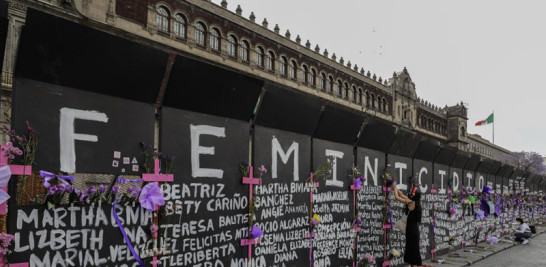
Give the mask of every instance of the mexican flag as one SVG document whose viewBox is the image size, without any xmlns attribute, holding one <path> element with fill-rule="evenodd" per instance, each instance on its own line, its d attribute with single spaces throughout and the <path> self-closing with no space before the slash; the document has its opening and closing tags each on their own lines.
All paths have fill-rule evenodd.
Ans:
<svg viewBox="0 0 546 267">
<path fill-rule="evenodd" d="M 487 117 L 487 119 L 479 121 L 475 123 L 475 126 L 480 126 L 490 124 L 494 122 L 494 113 L 493 113 Z"/>
</svg>

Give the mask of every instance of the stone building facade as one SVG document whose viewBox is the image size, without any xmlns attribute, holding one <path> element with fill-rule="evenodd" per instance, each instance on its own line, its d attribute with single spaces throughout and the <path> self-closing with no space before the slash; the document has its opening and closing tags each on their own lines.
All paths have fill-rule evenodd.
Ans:
<svg viewBox="0 0 546 267">
<path fill-rule="evenodd" d="M 242 7 L 238 6 L 232 11 L 225 0 L 219 5 L 206 0 L 148 0 L 144 1 L 122 0 L 97 1 L 79 0 L 68 1 L 60 0 L 8 0 L 3 3 L 3 13 L 9 20 L 2 70 L 2 103 L 0 115 L 1 123 L 9 125 L 10 120 L 12 80 L 20 32 L 24 26 L 27 8 L 34 8 L 118 36 L 142 43 L 171 53 L 183 55 L 249 75 L 336 103 L 391 123 L 396 127 L 427 136 L 443 144 L 456 147 L 460 150 L 477 153 L 485 157 L 502 160 L 509 151 L 467 133 L 467 109 L 462 103 L 442 108 L 418 97 L 415 85 L 407 68 L 393 73 L 391 78 L 383 78 L 360 66 L 329 51 L 291 34 L 289 30 L 281 32 L 277 24 L 272 27 L 265 18 L 260 24 L 251 11 L 249 17 L 243 17 Z"/>
</svg>

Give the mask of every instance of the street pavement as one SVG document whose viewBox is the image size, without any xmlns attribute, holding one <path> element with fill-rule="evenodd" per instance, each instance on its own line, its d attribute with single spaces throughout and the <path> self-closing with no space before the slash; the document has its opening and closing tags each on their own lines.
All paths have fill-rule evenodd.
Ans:
<svg viewBox="0 0 546 267">
<path fill-rule="evenodd" d="M 520 267 L 533 266 L 546 266 L 546 234 L 541 234 L 531 239 L 530 243 L 525 245 L 518 245 L 488 257 L 472 265 L 473 266 L 487 267 L 492 266 L 516 266 Z"/>
<path fill-rule="evenodd" d="M 443 255 L 439 255 L 435 261 L 428 260 L 424 262 L 424 266 L 432 267 L 440 267 L 487 266 L 516 266 L 520 267 L 531 266 L 546 266 L 546 226 L 539 224 L 535 224 L 538 233 L 534 235 L 529 244 L 524 245 L 517 242 L 513 241 L 513 234 L 508 234 L 500 238 L 498 242 L 493 244 L 491 243 L 482 242 L 476 246 L 470 246 L 463 249 L 459 249 Z"/>
</svg>

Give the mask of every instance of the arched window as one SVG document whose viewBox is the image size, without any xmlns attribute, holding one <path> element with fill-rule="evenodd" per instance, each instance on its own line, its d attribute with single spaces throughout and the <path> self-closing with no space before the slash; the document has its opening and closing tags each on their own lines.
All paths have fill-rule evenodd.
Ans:
<svg viewBox="0 0 546 267">
<path fill-rule="evenodd" d="M 170 16 L 168 11 L 165 7 L 161 6 L 157 8 L 156 21 L 158 31 L 169 32 L 169 22 Z"/>
<path fill-rule="evenodd" d="M 292 79 L 296 79 L 297 76 L 296 75 L 297 66 L 295 62 L 296 61 L 291 60 L 289 64 L 288 69 L 289 77 Z"/>
<path fill-rule="evenodd" d="M 287 74 L 287 61 L 285 57 L 280 57 L 280 74 L 286 76 Z"/>
<path fill-rule="evenodd" d="M 376 108 L 375 98 L 375 94 L 372 93 L 371 96 L 371 103 L 372 101 L 371 106 L 372 108 Z"/>
<path fill-rule="evenodd" d="M 227 52 L 229 56 L 234 57 L 236 57 L 237 49 L 237 40 L 235 36 L 231 35 L 229 35 L 228 38 Z"/>
<path fill-rule="evenodd" d="M 330 76 L 327 78 L 329 79 L 327 85 L 327 89 L 328 93 L 333 94 L 334 82 L 333 78 Z"/>
<path fill-rule="evenodd" d="M 220 34 L 218 30 L 214 28 L 213 28 L 210 33 L 209 40 L 210 47 L 212 50 L 219 51 L 220 45 Z"/>
<path fill-rule="evenodd" d="M 377 98 L 377 102 L 379 111 L 383 110 L 382 109 L 382 103 L 381 98 L 379 95 Z"/>
<path fill-rule="evenodd" d="M 205 46 L 205 27 L 203 23 L 199 22 L 198 21 L 195 25 L 195 40 L 196 44 L 203 46 Z"/>
<path fill-rule="evenodd" d="M 362 104 L 362 91 L 359 87 L 358 91 L 358 95 L 357 102 L 358 104 Z"/>
<path fill-rule="evenodd" d="M 385 98 L 382 99 L 383 105 L 383 110 L 386 114 L 387 112 L 387 102 Z"/>
<path fill-rule="evenodd" d="M 249 44 L 245 41 L 241 41 L 240 46 L 240 52 L 239 54 L 242 61 L 248 62 L 249 60 Z"/>
<path fill-rule="evenodd" d="M 174 24 L 174 35 L 180 38 L 185 38 L 186 36 L 186 21 L 182 15 L 178 14 L 176 14 Z"/>
<path fill-rule="evenodd" d="M 302 65 L 303 73 L 303 83 L 306 84 L 308 83 L 309 76 L 308 67 L 304 65 Z"/>
<path fill-rule="evenodd" d="M 369 107 L 371 106 L 371 98 L 369 92 L 366 91 L 365 96 L 366 94 L 366 106 Z"/>
<path fill-rule="evenodd" d="M 312 67 L 310 73 L 309 71 L 309 76 L 308 81 L 309 79 L 309 85 L 313 87 L 316 86 L 316 72 Z"/>
<path fill-rule="evenodd" d="M 357 90 L 355 86 L 353 86 L 352 89 L 352 98 L 353 102 L 357 102 Z"/>
<path fill-rule="evenodd" d="M 256 66 L 257 65 L 260 67 L 264 67 L 264 52 L 262 48 L 258 46 L 257 46 L 255 50 L 256 54 L 255 59 Z"/>
<path fill-rule="evenodd" d="M 347 83 L 344 83 L 343 98 L 345 99 L 349 99 L 349 87 Z"/>
<path fill-rule="evenodd" d="M 338 79 L 337 82 L 337 88 L 336 93 L 339 97 L 340 96 L 342 95 L 343 87 L 342 89 L 342 84 L 341 80 Z"/>
<path fill-rule="evenodd" d="M 319 80 L 319 88 L 324 91 L 326 91 L 326 75 L 323 73 L 321 73 Z"/>
<path fill-rule="evenodd" d="M 273 52 L 271 51 L 269 51 L 266 56 L 266 65 L 268 70 L 274 71 L 274 62 L 275 56 Z"/>
</svg>

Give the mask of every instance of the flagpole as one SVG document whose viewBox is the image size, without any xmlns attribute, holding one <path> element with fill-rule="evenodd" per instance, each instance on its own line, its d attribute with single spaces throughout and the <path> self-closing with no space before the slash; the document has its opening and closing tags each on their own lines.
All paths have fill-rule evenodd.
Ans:
<svg viewBox="0 0 546 267">
<path fill-rule="evenodd" d="M 493 144 L 495 144 L 494 137 L 494 124 L 495 120 L 494 113 L 494 109 L 492 114 L 493 114 L 492 130 L 493 140 Z"/>
</svg>

